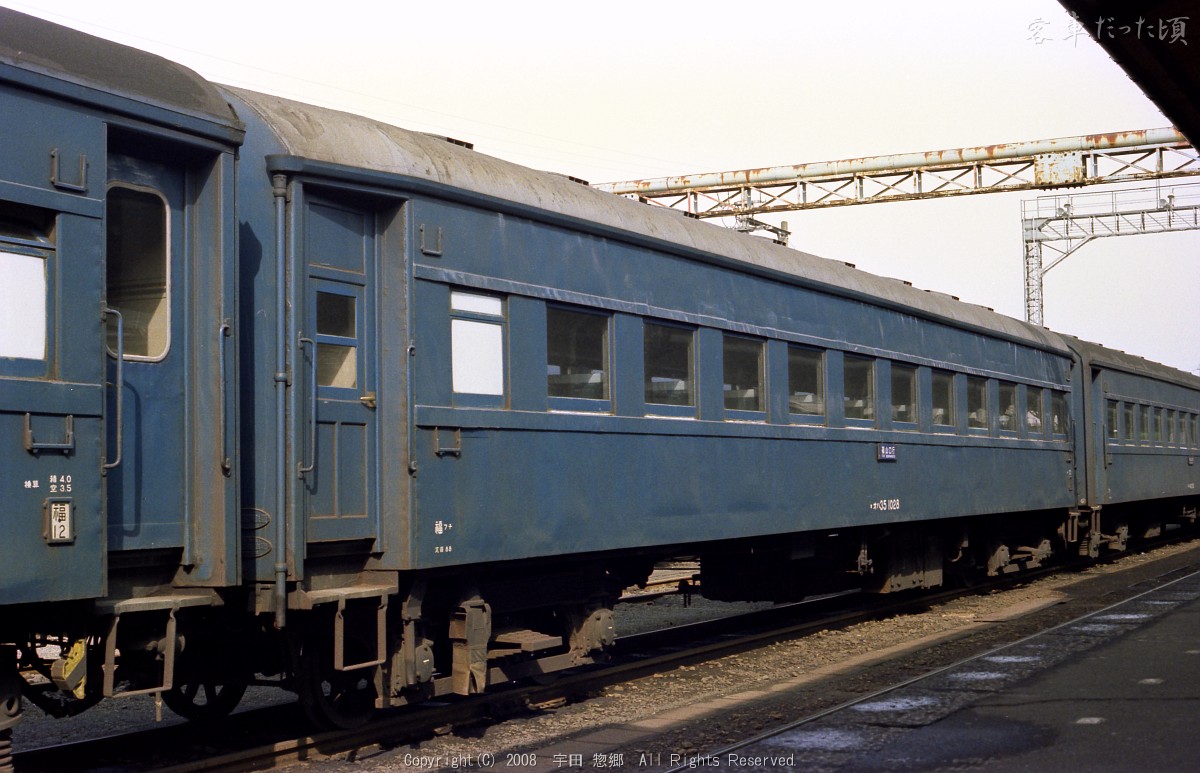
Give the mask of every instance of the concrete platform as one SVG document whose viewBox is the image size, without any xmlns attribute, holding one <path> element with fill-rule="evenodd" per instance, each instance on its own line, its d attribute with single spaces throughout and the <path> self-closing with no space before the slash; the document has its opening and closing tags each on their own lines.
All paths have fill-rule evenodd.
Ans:
<svg viewBox="0 0 1200 773">
<path fill-rule="evenodd" d="M 678 769 L 848 771 L 947 771 L 951 770 L 1042 771 L 1200 771 L 1200 742 L 1195 734 L 1200 717 L 1200 573 L 1033 637 L 845 706 L 820 717 L 707 757 L 685 761 Z"/>
</svg>

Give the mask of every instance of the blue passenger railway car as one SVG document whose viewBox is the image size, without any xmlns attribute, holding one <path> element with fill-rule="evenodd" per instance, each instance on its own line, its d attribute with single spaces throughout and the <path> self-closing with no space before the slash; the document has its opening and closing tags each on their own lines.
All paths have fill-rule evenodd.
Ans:
<svg viewBox="0 0 1200 773">
<path fill-rule="evenodd" d="M 23 698 L 56 715 L 75 714 L 101 699 L 153 693 L 186 717 L 209 717 L 231 711 L 250 681 L 272 681 L 293 692 L 318 723 L 351 726 L 375 710 L 595 661 L 615 639 L 614 599 L 668 557 L 699 557 L 704 594 L 717 599 L 788 599 L 843 586 L 886 592 L 943 585 L 948 574 L 1004 574 L 1063 553 L 1093 556 L 1195 516 L 1200 478 L 1200 379 L 932 293 L 488 157 L 464 144 L 309 105 L 215 84 L 160 58 L 0 8 L 0 439 L 0 482 L 9 493 L 0 512 L 0 733 L 19 718 Z"/>
</svg>

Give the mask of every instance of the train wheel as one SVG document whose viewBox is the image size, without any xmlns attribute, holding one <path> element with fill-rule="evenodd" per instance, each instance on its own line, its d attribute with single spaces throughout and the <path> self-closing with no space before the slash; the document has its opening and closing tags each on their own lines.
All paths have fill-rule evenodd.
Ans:
<svg viewBox="0 0 1200 773">
<path fill-rule="evenodd" d="M 296 686 L 299 702 L 307 717 L 318 727 L 325 730 L 352 729 L 365 725 L 375 706 L 374 668 L 366 668 L 349 671 L 337 671 L 333 668 L 331 653 L 326 646 L 307 647 L 300 653 L 296 671 Z"/>
<path fill-rule="evenodd" d="M 228 715 L 237 707 L 247 688 L 246 681 L 237 679 L 220 682 L 206 678 L 199 678 L 192 681 L 185 681 L 162 693 L 163 700 L 172 711 L 180 716 L 193 721 L 210 721 L 222 718 Z"/>
</svg>

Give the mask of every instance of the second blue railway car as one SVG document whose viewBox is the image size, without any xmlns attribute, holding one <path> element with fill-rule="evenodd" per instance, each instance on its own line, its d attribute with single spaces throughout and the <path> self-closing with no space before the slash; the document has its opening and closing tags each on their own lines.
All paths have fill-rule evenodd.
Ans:
<svg viewBox="0 0 1200 773">
<path fill-rule="evenodd" d="M 614 599 L 666 557 L 699 556 L 704 594 L 723 599 L 788 598 L 850 583 L 882 592 L 941 585 L 948 571 L 1002 573 L 1066 552 L 1093 555 L 1196 515 L 1200 432 L 1200 378 L 887 279 L 596 191 L 565 177 L 523 169 L 452 142 L 355 116 L 211 83 L 163 59 L 0 8 L 0 482 L 9 492 L 0 511 L 0 733 L 19 718 L 22 695 L 52 714 L 72 714 L 101 699 L 155 692 L 188 717 L 228 712 L 252 679 L 277 678 L 324 724 L 355 724 L 368 711 L 588 662 L 614 640 Z"/>
</svg>

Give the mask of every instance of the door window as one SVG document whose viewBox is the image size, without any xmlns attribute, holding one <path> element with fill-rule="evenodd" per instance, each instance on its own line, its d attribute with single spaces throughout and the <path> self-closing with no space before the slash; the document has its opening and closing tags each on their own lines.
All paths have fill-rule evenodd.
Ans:
<svg viewBox="0 0 1200 773">
<path fill-rule="evenodd" d="M 108 305 L 121 313 L 123 320 L 123 352 L 126 359 L 157 360 L 166 356 L 170 342 L 168 208 L 166 200 L 156 191 L 117 184 L 108 190 L 106 215 L 106 276 Z M 117 351 L 117 326 L 109 326 L 109 349 Z"/>
<path fill-rule="evenodd" d="M 319 291 L 316 294 L 317 343 L 317 378 L 319 386 L 352 389 L 358 388 L 358 356 L 357 337 L 358 333 L 357 300 L 355 296 Z"/>
</svg>

